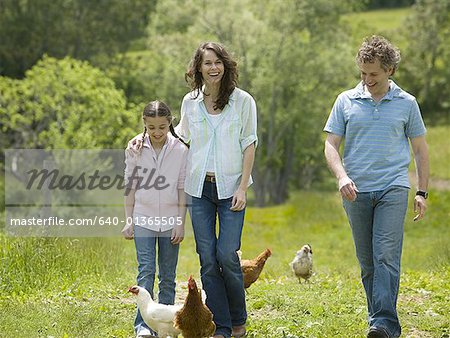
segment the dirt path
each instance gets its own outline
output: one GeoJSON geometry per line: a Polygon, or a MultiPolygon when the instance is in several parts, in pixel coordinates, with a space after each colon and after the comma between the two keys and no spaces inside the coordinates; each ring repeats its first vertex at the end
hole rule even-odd
{"type": "MultiPolygon", "coordinates": [[[[440,191],[449,191],[450,189],[450,180],[441,179],[432,177],[430,177],[429,182],[429,187],[435,190],[440,191]]],[[[416,187],[417,185],[416,173],[414,172],[409,172],[409,178],[411,183],[413,187],[416,187]]]]}

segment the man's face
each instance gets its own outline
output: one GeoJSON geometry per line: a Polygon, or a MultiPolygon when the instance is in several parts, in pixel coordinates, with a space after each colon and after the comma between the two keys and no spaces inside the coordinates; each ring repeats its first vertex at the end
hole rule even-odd
{"type": "Polygon", "coordinates": [[[382,69],[380,61],[376,58],[375,62],[371,63],[368,62],[359,64],[361,79],[367,89],[372,95],[372,96],[383,95],[386,93],[389,87],[389,78],[393,71],[392,67],[387,70],[382,69]]]}

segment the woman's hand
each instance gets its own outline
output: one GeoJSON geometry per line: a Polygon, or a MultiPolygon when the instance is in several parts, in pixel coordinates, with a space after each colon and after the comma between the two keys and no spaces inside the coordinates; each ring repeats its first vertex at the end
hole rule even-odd
{"type": "Polygon", "coordinates": [[[125,225],[121,232],[127,240],[132,240],[134,237],[134,225],[132,224],[129,224],[125,225]]]}
{"type": "Polygon", "coordinates": [[[239,211],[243,210],[246,206],[246,191],[240,188],[239,187],[233,195],[232,201],[232,205],[230,209],[230,210],[235,211],[239,211]]]}
{"type": "Polygon", "coordinates": [[[183,241],[184,237],[184,224],[179,224],[181,225],[177,225],[172,229],[171,242],[174,245],[179,244],[183,241]]]}
{"type": "Polygon", "coordinates": [[[127,149],[129,149],[136,153],[139,153],[141,150],[143,146],[142,138],[142,134],[140,134],[138,135],[128,142],[127,149]]]}

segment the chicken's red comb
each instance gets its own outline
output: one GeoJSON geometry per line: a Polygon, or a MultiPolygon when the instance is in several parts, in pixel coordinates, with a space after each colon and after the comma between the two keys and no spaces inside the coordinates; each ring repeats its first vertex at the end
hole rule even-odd
{"type": "Polygon", "coordinates": [[[137,295],[139,292],[139,290],[137,288],[137,286],[132,286],[130,287],[129,287],[127,291],[129,292],[137,295]],[[135,290],[136,288],[137,290],[135,290]]]}

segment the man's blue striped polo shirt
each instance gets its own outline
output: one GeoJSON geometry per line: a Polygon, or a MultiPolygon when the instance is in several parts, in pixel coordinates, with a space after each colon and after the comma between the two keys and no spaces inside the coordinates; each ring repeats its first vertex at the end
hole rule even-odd
{"type": "Polygon", "coordinates": [[[348,175],[355,183],[360,192],[366,192],[383,190],[389,186],[396,185],[410,187],[408,176],[408,168],[410,161],[410,151],[408,139],[424,135],[426,131],[416,99],[411,95],[404,91],[390,79],[390,89],[387,93],[379,102],[375,102],[365,90],[361,81],[354,89],[343,92],[337,97],[325,127],[324,131],[345,137],[343,164],[348,175]]]}

